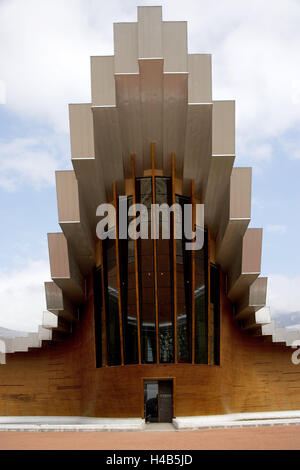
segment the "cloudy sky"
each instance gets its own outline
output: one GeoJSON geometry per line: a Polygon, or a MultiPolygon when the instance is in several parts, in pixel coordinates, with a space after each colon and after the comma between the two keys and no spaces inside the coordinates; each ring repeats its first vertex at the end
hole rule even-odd
{"type": "Polygon", "coordinates": [[[300,228],[300,6],[299,0],[175,0],[155,2],[123,0],[0,0],[0,218],[1,222],[0,243],[0,326],[34,332],[41,321],[41,313],[45,306],[43,282],[49,278],[46,232],[58,231],[54,177],[54,169],[71,169],[68,129],[68,102],[90,102],[90,55],[113,54],[113,22],[136,21],[136,5],[163,5],[163,20],[188,20],[189,52],[213,53],[213,99],[235,99],[237,112],[237,151],[236,166],[253,166],[253,201],[251,226],[264,227],[262,274],[270,277],[268,301],[274,315],[300,312],[300,252],[298,243],[300,228]]]}

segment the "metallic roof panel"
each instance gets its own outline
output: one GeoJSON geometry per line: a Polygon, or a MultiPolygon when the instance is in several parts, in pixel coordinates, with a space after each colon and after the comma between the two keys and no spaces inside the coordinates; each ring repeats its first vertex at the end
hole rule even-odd
{"type": "Polygon", "coordinates": [[[138,23],[114,23],[114,42],[115,64],[115,73],[138,73],[138,23]]]}
{"type": "Polygon", "coordinates": [[[69,116],[70,134],[71,152],[72,158],[86,158],[95,156],[94,145],[93,117],[91,108],[91,104],[69,104],[69,116]]]}
{"type": "Polygon", "coordinates": [[[162,22],[163,58],[164,56],[164,72],[188,72],[187,55],[187,22],[183,21],[177,21],[169,22],[162,22]]]}
{"type": "Polygon", "coordinates": [[[213,101],[212,126],[212,154],[217,155],[225,155],[223,154],[235,155],[235,101],[213,101]]]}
{"type": "Polygon", "coordinates": [[[155,142],[155,166],[159,169],[163,168],[162,152],[163,152],[162,142],[163,128],[163,59],[139,59],[140,79],[141,118],[143,141],[143,168],[147,169],[151,168],[151,143],[155,142]]]}
{"type": "Polygon", "coordinates": [[[130,157],[131,153],[136,153],[136,175],[140,177],[143,173],[143,145],[142,124],[141,113],[140,90],[140,77],[138,74],[134,75],[115,75],[116,87],[116,95],[122,144],[122,150],[124,166],[125,177],[131,177],[131,161],[130,157]]]}
{"type": "Polygon", "coordinates": [[[183,171],[183,165],[185,146],[186,127],[187,115],[187,99],[188,89],[187,85],[188,79],[187,74],[170,74],[164,73],[163,80],[164,91],[163,98],[163,169],[165,175],[171,175],[171,153],[175,152],[175,158],[176,176],[182,177],[183,171]]]}
{"type": "Polygon", "coordinates": [[[187,119],[185,145],[185,150],[183,174],[184,181],[185,180],[195,179],[195,194],[201,196],[208,176],[211,159],[212,149],[211,136],[212,138],[212,105],[196,105],[189,104],[187,111],[187,119]]]}
{"type": "Polygon", "coordinates": [[[112,185],[113,181],[117,181],[120,185],[123,184],[124,178],[124,172],[122,154],[122,146],[119,122],[118,108],[114,107],[93,107],[95,138],[95,144],[96,162],[97,168],[100,173],[99,178],[103,178],[107,200],[112,200],[112,185]]]}
{"type": "Polygon", "coordinates": [[[207,103],[212,102],[212,75],[211,54],[188,54],[188,61],[189,82],[188,86],[189,88],[188,101],[190,103],[207,103]]]}
{"type": "Polygon", "coordinates": [[[92,104],[94,106],[111,106],[115,105],[116,101],[115,96],[115,88],[114,75],[115,71],[114,66],[114,56],[95,56],[91,58],[91,82],[92,104]]]}
{"type": "Polygon", "coordinates": [[[215,238],[218,232],[219,224],[224,202],[229,191],[230,178],[235,156],[223,156],[225,155],[216,156],[212,155],[211,160],[210,167],[204,200],[205,208],[205,223],[210,227],[213,237],[215,238]]]}
{"type": "Polygon", "coordinates": [[[138,52],[139,58],[157,58],[163,56],[162,43],[162,6],[138,6],[138,52]]]}

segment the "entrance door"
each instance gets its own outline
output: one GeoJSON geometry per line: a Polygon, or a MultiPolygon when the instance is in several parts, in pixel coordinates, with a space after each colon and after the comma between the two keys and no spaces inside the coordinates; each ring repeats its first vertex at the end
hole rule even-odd
{"type": "Polygon", "coordinates": [[[166,380],[160,380],[159,383],[158,405],[159,413],[159,422],[172,422],[173,412],[173,402],[172,397],[173,385],[172,381],[166,380]]]}
{"type": "Polygon", "coordinates": [[[144,382],[144,404],[145,416],[146,422],[172,422],[173,412],[173,380],[148,380],[144,382]]]}

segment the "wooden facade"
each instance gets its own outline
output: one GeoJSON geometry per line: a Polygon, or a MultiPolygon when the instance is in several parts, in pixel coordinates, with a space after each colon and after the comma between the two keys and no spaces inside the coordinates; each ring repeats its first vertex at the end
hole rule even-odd
{"type": "Polygon", "coordinates": [[[221,281],[221,366],[190,364],[133,365],[96,368],[95,357],[93,290],[92,276],[89,278],[87,303],[79,323],[70,337],[60,343],[44,345],[43,349],[37,349],[24,353],[7,354],[7,365],[0,366],[0,415],[63,415],[103,417],[141,417],[143,410],[141,384],[142,378],[169,378],[174,380],[174,416],[188,416],[260,411],[291,410],[300,408],[300,367],[292,364],[291,357],[293,350],[281,344],[276,344],[251,336],[246,332],[239,328],[232,314],[232,307],[224,292],[224,276],[221,281]]]}
{"type": "Polygon", "coordinates": [[[161,7],[138,7],[138,23],[115,24],[114,37],[116,49],[113,56],[93,57],[91,63],[92,103],[70,105],[70,128],[73,171],[60,171],[56,176],[59,222],[63,233],[47,234],[52,282],[45,283],[47,310],[58,317],[57,326],[62,319],[72,322],[69,337],[54,327],[52,333],[44,329],[45,338],[38,333],[23,348],[32,348],[27,352],[18,352],[18,338],[6,352],[6,365],[0,365],[0,415],[120,417],[141,417],[144,412],[143,380],[173,380],[173,416],[190,416],[260,411],[300,410],[300,367],[291,363],[293,335],[286,331],[277,343],[276,327],[266,318],[257,321],[256,315],[266,306],[266,279],[258,277],[261,271],[262,228],[249,228],[251,203],[251,168],[233,168],[235,153],[235,106],[233,101],[212,101],[211,82],[211,57],[206,54],[188,54],[186,23],[162,21],[161,7]],[[120,345],[119,365],[110,366],[109,306],[105,299],[105,242],[95,240],[97,207],[103,202],[111,201],[118,207],[118,196],[126,194],[135,202],[138,197],[137,180],[144,177],[151,179],[151,202],[156,203],[156,177],[168,178],[171,183],[171,198],[173,205],[179,196],[187,198],[193,205],[192,227],[198,225],[196,206],[200,200],[205,206],[205,223],[208,253],[201,286],[205,286],[205,319],[200,326],[199,311],[196,307],[197,255],[192,251],[188,262],[186,316],[188,320],[186,329],[191,336],[189,358],[180,359],[179,322],[180,299],[183,294],[184,265],[177,273],[175,218],[173,213],[172,261],[160,272],[173,280],[167,286],[171,295],[168,321],[172,323],[174,354],[164,361],[159,358],[160,339],[159,270],[160,263],[159,240],[153,239],[153,265],[148,274],[152,276],[153,320],[155,326],[156,362],[144,364],[144,344],[141,338],[144,319],[149,320],[143,311],[143,280],[140,274],[138,241],[134,241],[133,287],[135,292],[132,304],[136,307],[137,358],[126,366],[126,345],[123,337],[126,316],[122,309],[124,294],[120,271],[122,238],[118,239],[118,222],[109,220],[109,229],[115,227],[117,315],[120,345]],[[214,306],[211,297],[211,263],[216,264],[221,273],[220,294],[220,361],[214,359],[214,306]],[[96,355],[93,271],[95,264],[102,274],[96,287],[102,293],[101,332],[97,337],[102,359],[96,365],[96,355]],[[198,360],[195,339],[201,330],[205,339],[205,359],[198,360]],[[40,348],[40,338],[47,339],[40,348]],[[266,326],[268,336],[261,330],[266,326]]]}

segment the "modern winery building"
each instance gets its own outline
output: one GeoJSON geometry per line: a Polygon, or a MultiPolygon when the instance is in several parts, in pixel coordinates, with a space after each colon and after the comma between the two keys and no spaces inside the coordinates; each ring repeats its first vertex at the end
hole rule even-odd
{"type": "MultiPolygon", "coordinates": [[[[300,334],[276,327],[266,306],[267,278],[261,276],[262,228],[249,228],[251,213],[251,168],[235,167],[235,101],[213,101],[211,56],[207,54],[188,54],[187,23],[183,21],[162,21],[162,7],[138,7],[138,22],[114,24],[114,55],[91,57],[91,103],[69,105],[71,156],[73,170],[56,172],[58,215],[61,232],[48,234],[51,281],[45,283],[47,310],[38,331],[27,336],[3,340],[6,350],[6,363],[0,366],[0,416],[70,416],[128,418],[144,418],[150,421],[170,421],[176,417],[219,415],[230,413],[300,410],[300,368],[291,362],[292,342],[300,338],[300,334]],[[118,213],[123,205],[144,204],[148,210],[153,204],[192,205],[191,227],[194,231],[201,223],[195,206],[204,204],[203,247],[189,251],[186,237],[177,238],[178,222],[174,211],[170,217],[170,238],[163,238],[160,227],[157,238],[121,238],[118,213]],[[100,240],[95,229],[101,218],[97,209],[103,203],[112,203],[118,217],[108,217],[107,231],[112,237],[100,240]]],[[[130,212],[127,224],[137,222],[130,212]]]]}

